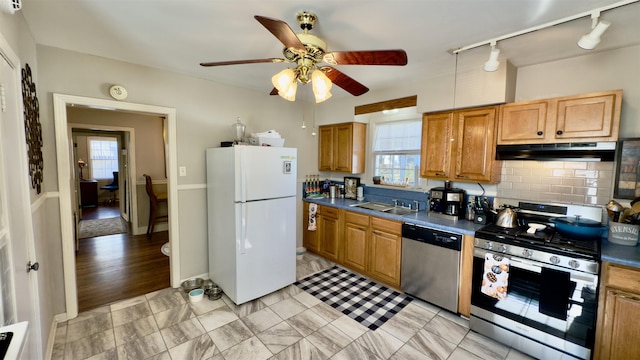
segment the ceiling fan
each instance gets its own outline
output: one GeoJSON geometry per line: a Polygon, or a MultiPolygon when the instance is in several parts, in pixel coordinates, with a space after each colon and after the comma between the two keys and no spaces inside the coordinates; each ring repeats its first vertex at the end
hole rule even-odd
{"type": "Polygon", "coordinates": [[[253,17],[285,45],[283,52],[284,58],[271,58],[201,63],[200,65],[206,67],[243,64],[262,63],[279,63],[284,62],[297,64],[295,68],[288,68],[275,75],[272,79],[274,88],[269,95],[279,95],[288,100],[294,101],[298,82],[305,84],[312,82],[316,102],[321,102],[331,97],[330,88],[335,84],[356,97],[365,93],[370,89],[330,65],[385,65],[402,66],[407,64],[407,56],[405,50],[332,51],[328,53],[326,43],[322,38],[309,33],[317,19],[316,15],[311,12],[304,11],[297,14],[297,21],[304,32],[296,34],[285,21],[257,15],[253,17]]]}

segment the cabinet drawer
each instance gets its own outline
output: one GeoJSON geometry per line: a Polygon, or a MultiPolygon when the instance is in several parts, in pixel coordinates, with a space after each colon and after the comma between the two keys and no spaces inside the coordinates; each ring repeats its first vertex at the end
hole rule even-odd
{"type": "Polygon", "coordinates": [[[640,293],[640,271],[629,268],[619,266],[610,264],[608,267],[608,271],[607,286],[614,287],[626,290],[637,293],[640,293]]]}
{"type": "Polygon", "coordinates": [[[371,217],[371,225],[373,229],[378,230],[397,235],[401,235],[402,227],[402,223],[397,221],[376,217],[371,217]]]}
{"type": "Polygon", "coordinates": [[[369,226],[369,216],[353,212],[348,211],[344,213],[346,214],[345,218],[345,222],[366,227],[368,228],[369,226]]]}
{"type": "Polygon", "coordinates": [[[320,212],[322,216],[329,217],[338,218],[339,216],[339,208],[329,207],[324,206],[320,208],[320,212]]]}

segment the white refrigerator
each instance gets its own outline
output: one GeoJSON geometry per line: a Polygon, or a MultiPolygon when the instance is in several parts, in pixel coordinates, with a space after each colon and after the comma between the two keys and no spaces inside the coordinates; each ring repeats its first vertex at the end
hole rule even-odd
{"type": "Polygon", "coordinates": [[[235,304],[240,304],[255,299],[291,284],[296,281],[296,171],[297,149],[291,148],[251,146],[240,146],[206,149],[207,173],[208,232],[209,276],[235,304]]]}

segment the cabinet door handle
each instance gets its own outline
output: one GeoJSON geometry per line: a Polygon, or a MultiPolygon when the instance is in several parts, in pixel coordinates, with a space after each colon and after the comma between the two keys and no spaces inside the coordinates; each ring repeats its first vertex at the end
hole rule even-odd
{"type": "Polygon", "coordinates": [[[471,176],[461,175],[456,175],[457,178],[468,178],[471,176]]]}
{"type": "Polygon", "coordinates": [[[543,132],[542,131],[538,131],[537,134],[538,136],[542,136],[543,134],[543,132]]]}
{"type": "Polygon", "coordinates": [[[563,133],[563,131],[561,130],[557,130],[556,134],[558,135],[562,135],[563,133]]]}
{"type": "Polygon", "coordinates": [[[447,174],[445,173],[435,173],[436,176],[442,176],[447,177],[447,174]]]}

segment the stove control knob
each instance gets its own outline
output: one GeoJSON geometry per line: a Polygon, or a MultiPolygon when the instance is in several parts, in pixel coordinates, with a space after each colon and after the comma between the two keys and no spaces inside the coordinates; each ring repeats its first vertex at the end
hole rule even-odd
{"type": "Polygon", "coordinates": [[[504,245],[500,245],[498,249],[498,251],[502,252],[503,253],[507,251],[507,247],[504,245]]]}
{"type": "Polygon", "coordinates": [[[556,256],[551,256],[549,260],[551,264],[552,264],[556,265],[560,263],[560,258],[556,256]]]}
{"type": "Polygon", "coordinates": [[[570,260],[572,261],[569,261],[569,266],[575,269],[577,269],[579,266],[580,265],[578,261],[574,260],[570,260]]]}
{"type": "Polygon", "coordinates": [[[492,249],[493,247],[493,243],[491,242],[486,242],[484,245],[485,248],[488,249],[492,249]]]}
{"type": "Polygon", "coordinates": [[[524,249],[522,253],[522,254],[525,258],[529,258],[533,256],[533,252],[532,251],[528,249],[524,249]]]}

